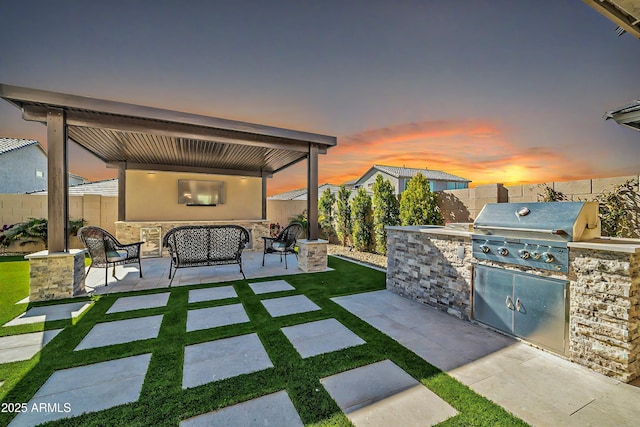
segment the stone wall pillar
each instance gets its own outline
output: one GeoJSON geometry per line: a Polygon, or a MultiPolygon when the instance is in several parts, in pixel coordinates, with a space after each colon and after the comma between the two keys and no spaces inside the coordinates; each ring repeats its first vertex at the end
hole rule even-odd
{"type": "Polygon", "coordinates": [[[73,249],[66,252],[49,253],[47,250],[24,256],[30,263],[30,302],[67,298],[85,293],[85,266],[84,262],[86,250],[82,249],[73,249]]]}
{"type": "Polygon", "coordinates": [[[325,271],[327,268],[327,247],[328,241],[319,239],[317,240],[311,240],[303,239],[297,241],[298,249],[298,267],[305,272],[310,272],[325,271]]]}
{"type": "Polygon", "coordinates": [[[570,360],[627,383],[640,376],[640,254],[572,248],[570,254],[572,269],[570,273],[571,286],[570,301],[570,360]]]}

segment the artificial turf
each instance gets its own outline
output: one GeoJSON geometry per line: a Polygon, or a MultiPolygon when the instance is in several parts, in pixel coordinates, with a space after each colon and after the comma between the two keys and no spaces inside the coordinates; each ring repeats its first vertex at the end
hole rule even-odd
{"type": "MultiPolygon", "coordinates": [[[[351,424],[321,384],[321,378],[386,359],[391,360],[454,407],[460,414],[440,424],[444,426],[514,426],[526,424],[425,361],[406,348],[333,302],[330,297],[384,289],[386,276],[382,272],[330,257],[329,264],[333,271],[271,278],[262,280],[284,279],[294,287],[295,291],[279,292],[278,296],[305,294],[322,310],[273,318],[259,301],[275,294],[254,295],[245,280],[213,285],[201,285],[94,297],[95,303],[79,321],[66,322],[64,330],[38,354],[29,361],[0,365],[0,381],[6,381],[0,389],[0,399],[4,402],[27,402],[54,371],[62,369],[147,353],[153,353],[139,401],[105,410],[51,423],[46,425],[87,426],[123,425],[132,426],[177,426],[181,420],[281,390],[286,389],[305,426],[347,426],[351,424]],[[275,367],[182,390],[184,346],[256,332],[275,367]],[[159,314],[164,314],[159,336],[153,339],[78,351],[72,351],[95,324],[105,320],[105,313],[118,297],[147,294],[156,292],[171,292],[168,304],[164,307],[110,314],[108,321],[159,314]],[[365,340],[366,344],[308,358],[302,359],[281,331],[283,327],[333,317],[365,340]],[[185,333],[188,309],[225,305],[239,300],[251,320],[246,323],[185,333]],[[239,298],[188,304],[188,292],[193,289],[233,285],[239,298]]],[[[28,294],[28,264],[22,261],[0,263],[0,292],[15,302],[28,294]],[[4,278],[8,271],[15,276],[9,282],[4,278]]],[[[2,297],[0,305],[2,323],[21,313],[19,309],[13,309],[12,315],[4,315],[5,309],[9,304],[2,297]]],[[[15,414],[0,413],[0,425],[7,425],[15,414]]],[[[5,328],[4,334],[23,333],[22,328],[5,328]]],[[[40,330],[50,326],[39,324],[40,330]]]]}

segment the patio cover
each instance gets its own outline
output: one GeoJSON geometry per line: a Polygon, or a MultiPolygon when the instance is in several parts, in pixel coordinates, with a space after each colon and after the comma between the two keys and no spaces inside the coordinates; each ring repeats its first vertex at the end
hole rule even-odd
{"type": "Polygon", "coordinates": [[[108,165],[119,169],[119,196],[118,219],[125,220],[125,171],[129,169],[188,172],[262,177],[263,218],[266,217],[266,178],[306,158],[307,166],[309,237],[312,241],[318,238],[317,220],[318,154],[325,154],[327,149],[338,144],[335,137],[156,108],[22,87],[0,84],[0,97],[21,109],[23,120],[41,122],[47,126],[48,155],[48,207],[49,223],[48,242],[49,252],[64,252],[68,249],[66,227],[68,220],[67,141],[72,140],[92,153],[108,165]]]}
{"type": "Polygon", "coordinates": [[[636,130],[640,130],[640,100],[636,100],[631,103],[622,107],[609,111],[604,114],[604,119],[613,119],[619,124],[623,125],[636,130]]]}

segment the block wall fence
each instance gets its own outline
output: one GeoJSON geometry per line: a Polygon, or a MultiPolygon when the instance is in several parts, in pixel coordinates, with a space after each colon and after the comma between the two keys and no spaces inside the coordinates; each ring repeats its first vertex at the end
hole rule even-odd
{"type": "MultiPolygon", "coordinates": [[[[86,221],[86,225],[93,225],[100,226],[115,235],[115,222],[117,218],[118,197],[94,195],[86,195],[82,196],[69,196],[69,215],[72,220],[82,218],[86,221]]],[[[47,195],[13,194],[0,194],[0,227],[25,221],[31,218],[47,218],[48,214],[47,207],[47,195]]],[[[44,249],[44,245],[35,245],[31,244],[23,246],[15,243],[5,250],[11,252],[23,252],[30,253],[39,251],[44,249]]],[[[69,242],[71,248],[82,248],[81,244],[74,235],[69,242]]]]}

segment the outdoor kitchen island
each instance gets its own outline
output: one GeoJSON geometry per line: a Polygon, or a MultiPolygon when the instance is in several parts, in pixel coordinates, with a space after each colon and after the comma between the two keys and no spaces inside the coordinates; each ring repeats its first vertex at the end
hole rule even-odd
{"type": "MultiPolygon", "coordinates": [[[[545,281],[556,282],[567,289],[566,296],[560,302],[566,315],[559,331],[554,333],[564,335],[568,341],[562,350],[551,349],[554,353],[596,371],[625,382],[629,382],[640,376],[640,240],[597,238],[566,243],[568,271],[544,270],[524,265],[498,262],[474,257],[471,224],[462,225],[452,224],[445,227],[423,226],[388,227],[388,261],[386,285],[388,289],[408,298],[427,304],[464,320],[478,321],[474,315],[474,274],[483,268],[500,273],[512,271],[515,277],[533,274],[545,281]]],[[[502,308],[510,302],[502,296],[502,308]]],[[[542,301],[541,305],[543,313],[546,302],[542,301]]],[[[549,346],[537,345],[548,350],[549,346]]],[[[516,308],[513,300],[511,310],[516,308]]],[[[521,337],[525,342],[535,343],[521,337]]]]}

